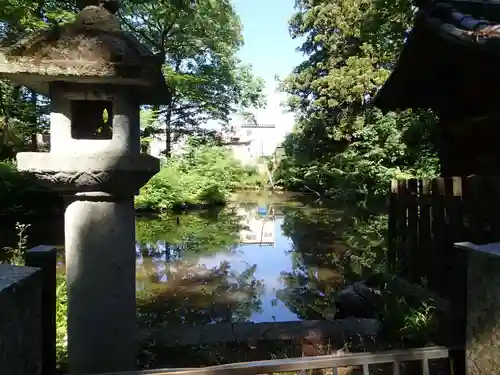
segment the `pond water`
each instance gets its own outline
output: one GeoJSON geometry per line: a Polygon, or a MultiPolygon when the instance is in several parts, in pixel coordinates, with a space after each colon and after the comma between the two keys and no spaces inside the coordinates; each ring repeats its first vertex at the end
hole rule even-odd
{"type": "MultiPolygon", "coordinates": [[[[249,320],[255,322],[290,321],[299,319],[298,315],[276,296],[285,288],[284,276],[294,271],[293,242],[283,231],[285,215],[279,200],[272,202],[261,198],[260,202],[235,202],[218,212],[191,213],[165,219],[138,219],[138,233],[137,254],[138,276],[137,291],[159,290],[172,294],[181,292],[185,302],[185,308],[206,309],[208,303],[215,314],[220,308],[220,304],[227,304],[232,320],[249,320]],[[205,294],[211,298],[200,298],[200,294],[205,294]]],[[[213,316],[214,321],[218,321],[217,317],[213,316]]]]}
{"type": "MultiPolygon", "coordinates": [[[[423,346],[430,342],[437,343],[449,336],[451,319],[443,318],[443,323],[425,311],[413,291],[401,296],[401,290],[407,290],[407,283],[387,287],[385,274],[386,256],[381,235],[386,222],[366,215],[366,206],[344,202],[315,202],[303,196],[280,193],[263,192],[238,194],[223,208],[163,216],[138,216],[136,223],[136,254],[137,326],[146,331],[176,324],[195,326],[229,322],[282,322],[302,320],[331,320],[346,317],[376,318],[383,327],[378,343],[379,347],[423,346]],[[426,323],[408,326],[408,318],[417,314],[425,316],[426,323]],[[354,281],[366,281],[354,287],[354,281]]],[[[297,356],[301,347],[278,342],[273,348],[265,346],[257,350],[252,346],[218,347],[207,351],[205,347],[193,346],[188,353],[181,346],[141,357],[141,362],[158,366],[193,366],[193,358],[201,365],[267,358],[268,353],[280,353],[284,356],[297,356]]],[[[27,231],[29,247],[41,244],[60,245],[59,271],[64,273],[63,222],[45,220],[41,222],[33,221],[27,231]]],[[[9,227],[0,225],[0,247],[16,243],[14,226],[11,222],[9,227]]]]}
{"type": "MultiPolygon", "coordinates": [[[[159,217],[137,217],[137,291],[139,315],[143,324],[148,326],[169,323],[207,324],[228,321],[276,322],[306,319],[333,319],[335,312],[332,292],[339,289],[357,271],[353,265],[343,263],[344,246],[336,236],[340,213],[329,209],[303,204],[303,197],[287,193],[240,193],[224,208],[159,217]]],[[[46,223],[34,223],[28,231],[30,245],[63,243],[62,222],[58,222],[45,229],[46,223]]],[[[60,259],[60,272],[64,270],[63,258],[60,259]]]]}
{"type": "Polygon", "coordinates": [[[262,193],[237,195],[228,206],[220,210],[195,212],[161,218],[137,218],[137,285],[139,309],[148,324],[178,323],[205,324],[227,321],[278,322],[306,319],[333,319],[335,312],[331,291],[344,284],[344,276],[338,261],[343,250],[333,234],[332,223],[335,213],[331,210],[312,207],[299,203],[295,195],[262,193]]]}

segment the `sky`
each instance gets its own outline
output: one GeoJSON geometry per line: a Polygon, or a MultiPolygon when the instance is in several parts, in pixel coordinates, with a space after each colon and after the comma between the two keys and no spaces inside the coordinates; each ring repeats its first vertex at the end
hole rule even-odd
{"type": "Polygon", "coordinates": [[[286,133],[291,131],[293,126],[293,115],[285,111],[279,104],[285,100],[285,95],[276,91],[275,74],[284,79],[304,58],[301,53],[295,51],[300,43],[290,37],[288,29],[288,21],[294,13],[294,6],[295,0],[233,0],[235,9],[241,20],[243,28],[244,45],[237,55],[243,63],[252,65],[254,74],[262,78],[266,81],[267,108],[256,111],[256,118],[259,123],[274,123],[279,133],[286,133]]]}

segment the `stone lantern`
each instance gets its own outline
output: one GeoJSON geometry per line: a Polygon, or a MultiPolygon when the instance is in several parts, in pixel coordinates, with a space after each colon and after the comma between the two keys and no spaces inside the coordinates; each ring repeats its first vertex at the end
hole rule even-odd
{"type": "Polygon", "coordinates": [[[21,153],[17,155],[18,169],[28,174],[41,183],[60,192],[67,200],[65,215],[65,244],[68,293],[68,343],[70,374],[85,374],[134,369],[136,363],[135,278],[135,218],[133,198],[138,191],[159,169],[159,159],[140,152],[139,105],[168,103],[170,94],[161,71],[162,59],[155,56],[132,35],[122,30],[115,14],[118,8],[118,1],[83,1],[75,21],[37,33],[0,52],[0,76],[27,87],[51,98],[50,129],[50,153],[21,153]]]}

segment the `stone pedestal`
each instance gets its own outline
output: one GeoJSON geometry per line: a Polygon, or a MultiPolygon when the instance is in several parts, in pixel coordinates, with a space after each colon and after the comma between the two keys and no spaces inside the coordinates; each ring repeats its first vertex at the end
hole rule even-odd
{"type": "Polygon", "coordinates": [[[146,154],[124,154],[113,152],[94,154],[24,153],[18,154],[18,168],[35,177],[38,181],[58,190],[66,197],[67,203],[65,214],[65,247],[68,294],[68,341],[69,369],[71,374],[89,374],[133,370],[136,364],[135,257],[135,215],[133,197],[138,190],[159,168],[159,160],[146,154]]]}
{"type": "Polygon", "coordinates": [[[470,243],[459,243],[454,246],[467,250],[467,280],[466,303],[466,363],[467,375],[497,375],[500,368],[500,243],[495,243],[483,245],[477,245],[470,243]]]}
{"type": "Polygon", "coordinates": [[[135,277],[135,217],[133,198],[118,200],[112,197],[92,196],[71,197],[65,212],[65,232],[66,266],[68,289],[68,346],[71,369],[79,369],[73,373],[88,374],[121,370],[133,370],[136,364],[135,277]]]}

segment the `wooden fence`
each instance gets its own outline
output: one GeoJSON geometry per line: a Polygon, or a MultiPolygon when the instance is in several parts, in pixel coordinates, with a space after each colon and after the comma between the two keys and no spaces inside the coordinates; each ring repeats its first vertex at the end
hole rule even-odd
{"type": "Polygon", "coordinates": [[[201,368],[181,369],[165,369],[108,373],[99,375],[248,375],[282,373],[295,373],[299,375],[305,375],[311,370],[327,369],[329,374],[335,375],[339,374],[355,374],[404,375],[404,365],[410,362],[420,362],[421,375],[454,375],[453,366],[450,360],[450,349],[442,347],[424,348],[412,349],[371,353],[359,353],[347,354],[272,360],[236,363],[201,368]],[[383,364],[390,365],[383,369],[383,364]],[[355,371],[358,367],[362,372],[355,371]]]}
{"type": "Polygon", "coordinates": [[[454,242],[466,241],[481,244],[500,240],[500,176],[495,177],[474,176],[463,178],[459,177],[441,178],[430,180],[392,180],[389,202],[388,262],[393,272],[415,281],[424,279],[443,293],[459,286],[463,283],[464,271],[464,255],[452,247],[454,242]]]}

